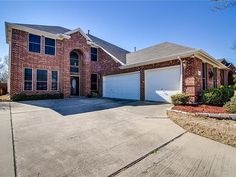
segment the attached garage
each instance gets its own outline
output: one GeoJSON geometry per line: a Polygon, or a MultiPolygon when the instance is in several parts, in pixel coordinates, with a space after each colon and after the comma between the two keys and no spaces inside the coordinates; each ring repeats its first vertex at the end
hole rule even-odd
{"type": "Polygon", "coordinates": [[[154,69],[149,70],[145,70],[145,100],[151,101],[166,102],[171,102],[171,96],[173,95],[181,92],[181,76],[180,64],[176,66],[173,66],[169,67],[154,69]]]}
{"type": "Polygon", "coordinates": [[[139,100],[140,98],[140,72],[135,72],[131,73],[121,74],[105,76],[103,78],[103,97],[112,98],[126,99],[130,99],[139,100]]]}

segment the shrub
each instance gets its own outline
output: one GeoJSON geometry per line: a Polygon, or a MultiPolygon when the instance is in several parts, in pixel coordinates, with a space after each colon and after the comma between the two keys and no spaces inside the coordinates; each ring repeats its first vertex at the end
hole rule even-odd
{"type": "Polygon", "coordinates": [[[180,94],[178,94],[171,96],[172,104],[177,105],[186,105],[189,101],[189,95],[188,95],[184,93],[180,94]]]}
{"type": "Polygon", "coordinates": [[[31,94],[19,93],[20,94],[16,94],[11,97],[12,102],[13,101],[17,101],[32,100],[36,100],[51,99],[60,99],[64,98],[64,95],[62,93],[46,94],[31,94]]]}
{"type": "Polygon", "coordinates": [[[232,113],[236,113],[236,96],[232,97],[234,98],[230,98],[232,99],[224,105],[224,107],[228,112],[232,113]]]}
{"type": "Polygon", "coordinates": [[[223,106],[224,104],[230,100],[230,98],[234,96],[234,91],[233,87],[227,86],[222,86],[218,88],[211,88],[204,91],[203,92],[202,97],[201,99],[202,103],[209,105],[219,106],[223,106]]]}

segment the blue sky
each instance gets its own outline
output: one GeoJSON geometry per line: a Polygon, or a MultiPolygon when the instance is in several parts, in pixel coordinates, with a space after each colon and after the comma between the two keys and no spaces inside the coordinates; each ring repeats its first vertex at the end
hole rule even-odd
{"type": "Polygon", "coordinates": [[[89,29],[91,34],[106,40],[130,51],[133,51],[135,45],[139,49],[167,41],[177,43],[191,47],[203,49],[216,58],[226,58],[230,61],[236,63],[236,51],[232,50],[233,41],[236,41],[236,7],[234,7],[219,11],[212,10],[213,4],[209,1],[142,1],[131,1],[127,2],[123,1],[116,2],[112,1],[85,1],[61,1],[57,2],[55,1],[49,2],[45,1],[37,2],[24,1],[8,2],[0,1],[0,58],[8,54],[8,47],[5,41],[5,32],[4,21],[10,22],[36,24],[53,25],[57,25],[66,27],[70,29],[81,27],[85,32],[89,29]]]}

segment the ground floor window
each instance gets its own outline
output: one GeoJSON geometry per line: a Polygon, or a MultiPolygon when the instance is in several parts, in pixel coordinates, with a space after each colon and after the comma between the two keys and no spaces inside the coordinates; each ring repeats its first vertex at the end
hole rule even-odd
{"type": "Polygon", "coordinates": [[[206,90],[207,88],[207,64],[206,63],[202,63],[202,86],[203,90],[206,90]]]}
{"type": "Polygon", "coordinates": [[[221,70],[220,75],[221,73],[221,85],[224,85],[225,83],[225,74],[224,70],[221,70]]]}
{"type": "Polygon", "coordinates": [[[25,68],[24,71],[24,90],[32,90],[32,69],[30,68],[25,68]]]}
{"type": "Polygon", "coordinates": [[[217,68],[213,68],[213,85],[215,89],[217,86],[217,68]]]}
{"type": "Polygon", "coordinates": [[[97,83],[97,74],[91,74],[91,90],[93,91],[97,91],[98,90],[97,86],[98,88],[97,83]]]}
{"type": "Polygon", "coordinates": [[[37,81],[36,86],[37,90],[47,90],[47,70],[37,70],[37,81]]]}
{"type": "Polygon", "coordinates": [[[58,90],[58,71],[52,71],[51,76],[52,83],[51,88],[53,90],[58,90]]]}

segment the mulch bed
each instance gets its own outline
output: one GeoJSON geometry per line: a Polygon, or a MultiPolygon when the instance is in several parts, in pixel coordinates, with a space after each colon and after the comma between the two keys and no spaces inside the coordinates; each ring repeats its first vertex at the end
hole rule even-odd
{"type": "Polygon", "coordinates": [[[187,106],[181,105],[177,105],[179,106],[175,106],[171,109],[175,110],[184,111],[184,112],[197,113],[213,113],[217,114],[222,113],[220,114],[225,114],[229,113],[224,109],[226,108],[216,106],[202,105],[185,105],[187,106]]]}

